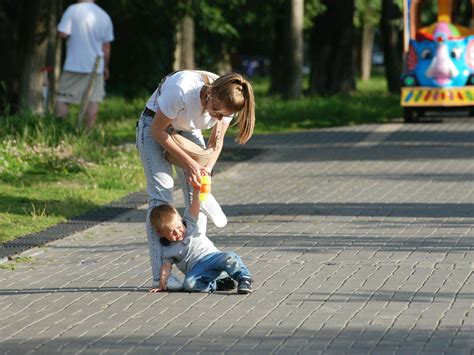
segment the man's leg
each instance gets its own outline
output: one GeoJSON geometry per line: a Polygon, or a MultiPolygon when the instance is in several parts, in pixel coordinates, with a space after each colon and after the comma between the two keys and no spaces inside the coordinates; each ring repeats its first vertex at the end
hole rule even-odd
{"type": "Polygon", "coordinates": [[[97,102],[89,102],[89,103],[86,110],[86,123],[85,125],[86,129],[90,129],[94,126],[99,108],[99,103],[97,102]]]}
{"type": "Polygon", "coordinates": [[[58,102],[60,101],[56,102],[55,113],[56,116],[62,118],[66,118],[66,117],[68,114],[68,104],[65,102],[58,102]]]}

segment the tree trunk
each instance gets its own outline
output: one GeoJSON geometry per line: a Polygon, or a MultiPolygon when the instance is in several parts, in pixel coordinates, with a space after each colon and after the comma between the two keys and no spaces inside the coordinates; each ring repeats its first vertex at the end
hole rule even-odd
{"type": "Polygon", "coordinates": [[[288,0],[291,8],[289,26],[289,41],[288,46],[289,50],[287,54],[288,62],[288,69],[287,82],[284,86],[283,94],[283,98],[288,99],[295,99],[300,97],[302,93],[303,63],[303,55],[304,51],[303,46],[303,32],[304,10],[304,0],[288,0]]]}
{"type": "Polygon", "coordinates": [[[311,36],[311,63],[310,94],[331,94],[339,92],[347,93],[355,89],[355,81],[353,71],[353,54],[352,47],[354,32],[353,22],[354,4],[354,0],[323,0],[322,2],[326,7],[326,11],[315,18],[311,36]]]}
{"type": "Polygon", "coordinates": [[[55,101],[56,83],[60,74],[61,65],[62,43],[58,36],[56,27],[63,10],[63,0],[50,0],[49,7],[50,5],[50,17],[48,33],[48,44],[46,58],[47,77],[48,87],[46,102],[46,112],[53,112],[55,101]]]}
{"type": "Polygon", "coordinates": [[[286,62],[284,57],[288,55],[289,50],[288,47],[289,40],[287,39],[288,35],[288,16],[285,15],[289,12],[288,1],[284,1],[277,5],[279,8],[275,9],[275,16],[273,24],[274,34],[272,55],[270,73],[270,77],[271,77],[269,93],[273,95],[282,95],[284,88],[285,77],[287,68],[285,66],[286,62]]]}
{"type": "Polygon", "coordinates": [[[33,113],[40,114],[44,112],[43,85],[43,74],[42,69],[45,65],[48,40],[48,26],[49,16],[48,12],[49,8],[47,0],[39,0],[31,2],[29,6],[25,8],[25,21],[21,21],[24,27],[24,42],[22,72],[20,82],[20,105],[23,110],[32,111],[33,113]]]}
{"type": "Polygon", "coordinates": [[[372,54],[375,34],[375,30],[373,26],[368,24],[364,24],[362,31],[361,56],[361,79],[365,81],[370,79],[371,75],[372,61],[372,54]]]}
{"type": "Polygon", "coordinates": [[[194,20],[189,16],[185,16],[177,25],[176,37],[175,60],[174,58],[173,68],[174,70],[187,69],[195,69],[194,41],[194,20]]]}
{"type": "Polygon", "coordinates": [[[399,9],[393,2],[393,0],[383,0],[382,5],[381,30],[384,58],[385,72],[388,88],[391,93],[399,93],[401,84],[400,82],[400,78],[402,66],[402,34],[392,22],[393,19],[395,19],[401,15],[399,9]]]}
{"type": "Polygon", "coordinates": [[[21,19],[24,15],[23,9],[26,7],[25,0],[5,0],[0,3],[0,96],[0,115],[6,113],[13,113],[18,110],[19,92],[19,87],[21,71],[21,67],[19,64],[21,61],[21,54],[19,50],[19,46],[22,41],[20,37],[19,30],[21,27],[21,19]]]}
{"type": "Polygon", "coordinates": [[[225,48],[221,48],[222,53],[220,59],[216,64],[217,72],[217,74],[222,75],[226,73],[228,73],[232,71],[232,66],[231,55],[227,52],[225,48]]]}

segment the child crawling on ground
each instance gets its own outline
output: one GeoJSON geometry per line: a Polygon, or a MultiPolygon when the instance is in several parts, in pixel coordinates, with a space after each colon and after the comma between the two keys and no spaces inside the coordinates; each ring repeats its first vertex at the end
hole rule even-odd
{"type": "Polygon", "coordinates": [[[234,280],[238,282],[237,292],[241,294],[248,294],[252,292],[251,285],[252,281],[251,274],[238,255],[233,252],[223,252],[217,249],[211,240],[205,235],[200,235],[196,222],[200,211],[199,188],[194,188],[192,201],[189,211],[185,211],[183,220],[175,208],[166,204],[155,207],[151,213],[151,223],[160,236],[163,263],[160,272],[160,282],[158,288],[152,288],[149,292],[159,292],[167,290],[167,281],[170,275],[173,263],[185,274],[183,287],[185,291],[196,292],[210,292],[224,290],[229,290],[235,288],[234,280]]]}

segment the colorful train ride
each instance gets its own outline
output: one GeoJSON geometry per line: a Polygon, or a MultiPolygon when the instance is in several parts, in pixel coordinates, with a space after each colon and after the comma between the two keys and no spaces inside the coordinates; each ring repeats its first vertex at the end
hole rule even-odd
{"type": "Polygon", "coordinates": [[[428,111],[461,110],[474,116],[474,29],[472,28],[474,0],[467,1],[464,8],[469,12],[470,26],[453,23],[453,1],[461,0],[438,0],[438,12],[436,22],[425,26],[421,24],[421,11],[423,7],[424,0],[404,0],[404,65],[402,78],[401,104],[404,110],[404,117],[406,122],[416,121],[428,111]]]}

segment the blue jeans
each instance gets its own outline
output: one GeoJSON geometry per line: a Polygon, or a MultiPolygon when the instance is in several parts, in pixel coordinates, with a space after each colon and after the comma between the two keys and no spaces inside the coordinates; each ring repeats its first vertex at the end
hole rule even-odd
{"type": "Polygon", "coordinates": [[[215,252],[206,256],[195,264],[190,271],[186,274],[183,287],[186,291],[197,292],[213,292],[216,288],[216,280],[220,278],[221,273],[224,271],[233,279],[237,281],[243,278],[251,278],[251,274],[240,258],[240,256],[233,252],[215,252]]]}
{"type": "MultiPolygon", "coordinates": [[[[162,262],[161,255],[161,244],[158,236],[151,225],[150,218],[150,213],[153,208],[162,204],[171,204],[173,200],[173,196],[174,182],[172,172],[172,165],[165,159],[164,150],[156,140],[151,136],[150,127],[154,118],[146,115],[142,115],[137,125],[136,134],[136,143],[145,173],[147,183],[148,203],[148,208],[146,220],[146,230],[152,270],[153,280],[152,285],[156,286],[159,281],[162,262]]],[[[187,184],[183,169],[176,169],[177,174],[182,188],[186,208],[189,208],[192,196],[192,187],[187,184]]],[[[205,144],[201,131],[195,130],[191,132],[183,132],[182,135],[205,148],[205,144]]],[[[198,220],[198,225],[201,233],[206,233],[207,220],[204,214],[200,212],[198,220]]]]}

